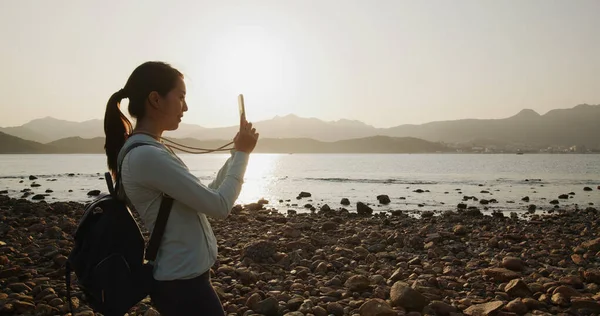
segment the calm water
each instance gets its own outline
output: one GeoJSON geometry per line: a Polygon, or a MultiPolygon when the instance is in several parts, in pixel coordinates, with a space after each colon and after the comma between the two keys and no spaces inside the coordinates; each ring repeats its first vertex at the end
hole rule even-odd
{"type": "MultiPolygon", "coordinates": [[[[535,204],[544,209],[551,209],[550,201],[570,192],[576,192],[572,199],[561,201],[561,205],[600,205],[600,155],[553,155],[533,154],[529,155],[427,154],[338,154],[253,154],[250,160],[242,193],[237,202],[242,203],[256,202],[260,197],[269,200],[271,206],[285,212],[289,209],[304,211],[303,205],[310,202],[317,207],[325,203],[334,208],[339,207],[341,198],[350,198],[352,210],[357,201],[372,203],[375,210],[439,210],[452,209],[465,195],[498,200],[499,204],[489,204],[490,210],[525,210],[529,204],[535,204]],[[380,194],[388,194],[392,202],[386,206],[379,206],[375,197],[380,194]],[[312,192],[312,198],[297,201],[296,197],[300,191],[312,192]],[[520,201],[523,196],[529,196],[532,200],[528,203],[520,201]],[[584,193],[584,186],[593,187],[593,191],[584,193]],[[429,192],[415,193],[418,188],[429,192]],[[491,193],[481,193],[482,189],[491,193]]],[[[48,202],[64,200],[91,201],[86,192],[95,189],[107,192],[104,180],[100,179],[106,170],[104,155],[0,155],[0,190],[9,190],[9,196],[20,197],[22,189],[27,188],[34,182],[42,185],[31,190],[36,193],[44,193],[47,188],[55,191],[46,198],[48,202]],[[39,178],[32,182],[28,179],[29,174],[39,178]],[[68,173],[76,174],[69,178],[68,173]]],[[[193,155],[185,154],[181,156],[193,173],[207,184],[229,155],[193,155]]],[[[470,200],[469,205],[481,205],[470,200]]]]}

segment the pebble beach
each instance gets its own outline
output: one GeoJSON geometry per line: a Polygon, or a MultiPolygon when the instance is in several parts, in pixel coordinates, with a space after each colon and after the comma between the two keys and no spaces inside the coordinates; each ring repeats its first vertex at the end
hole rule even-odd
{"type": "MultiPolygon", "coordinates": [[[[560,206],[543,214],[533,211],[524,216],[506,212],[490,213],[482,212],[483,205],[467,201],[436,212],[421,212],[417,217],[405,211],[374,212],[367,202],[354,201],[342,207],[314,206],[311,212],[289,212],[268,207],[268,200],[245,205],[236,205],[227,219],[210,221],[219,242],[219,257],[211,272],[212,281],[228,315],[313,315],[317,316],[342,315],[384,316],[393,315],[600,315],[600,215],[596,205],[560,206]]],[[[84,209],[83,203],[34,201],[0,195],[0,315],[69,315],[64,278],[64,265],[72,244],[72,236],[84,209]]],[[[93,315],[74,283],[75,315],[93,315]]],[[[129,315],[158,315],[148,298],[131,310],[129,315]]],[[[310,204],[310,195],[306,192],[297,199],[310,204]]],[[[386,196],[377,196],[374,200],[384,204],[386,196]]]]}

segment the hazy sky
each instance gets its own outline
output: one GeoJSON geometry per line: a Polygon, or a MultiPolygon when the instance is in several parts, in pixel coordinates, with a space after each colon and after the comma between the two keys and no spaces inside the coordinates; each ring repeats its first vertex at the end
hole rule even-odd
{"type": "Polygon", "coordinates": [[[103,117],[107,98],[122,87],[135,67],[147,60],[167,60],[187,76],[189,110],[183,121],[210,127],[237,124],[237,94],[244,92],[248,119],[256,121],[290,113],[329,120],[356,119],[378,127],[461,118],[498,118],[511,116],[523,108],[531,108],[543,114],[554,108],[569,108],[581,103],[599,104],[600,98],[600,1],[500,0],[453,1],[349,0],[156,1],[0,0],[0,84],[2,95],[0,106],[0,126],[20,125],[32,119],[48,116],[77,121],[103,117]]]}

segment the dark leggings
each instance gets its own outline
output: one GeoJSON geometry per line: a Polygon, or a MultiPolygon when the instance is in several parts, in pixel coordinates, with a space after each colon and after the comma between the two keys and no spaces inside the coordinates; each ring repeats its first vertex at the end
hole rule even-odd
{"type": "Polygon", "coordinates": [[[226,316],[222,305],[210,281],[210,274],[207,272],[202,275],[192,279],[167,281],[156,281],[151,298],[154,306],[162,316],[204,315],[217,316],[226,316]]]}

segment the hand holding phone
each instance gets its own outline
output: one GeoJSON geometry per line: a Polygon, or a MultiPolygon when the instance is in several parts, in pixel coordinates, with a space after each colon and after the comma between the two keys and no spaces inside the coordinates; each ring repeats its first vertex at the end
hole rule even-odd
{"type": "Polygon", "coordinates": [[[256,145],[259,135],[256,131],[256,129],[252,127],[252,123],[248,122],[247,123],[244,103],[244,99],[242,93],[238,97],[238,101],[240,116],[240,130],[234,139],[234,146],[236,150],[249,153],[253,151],[256,145]]]}

